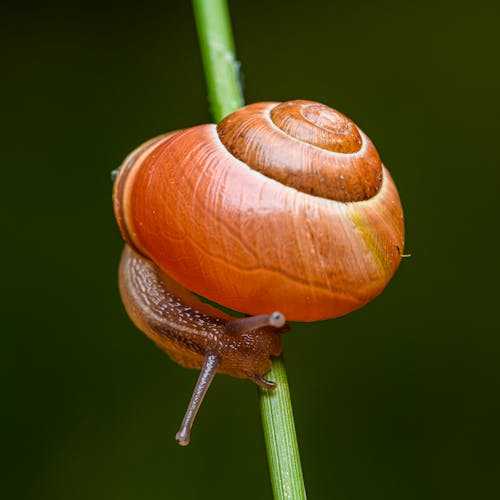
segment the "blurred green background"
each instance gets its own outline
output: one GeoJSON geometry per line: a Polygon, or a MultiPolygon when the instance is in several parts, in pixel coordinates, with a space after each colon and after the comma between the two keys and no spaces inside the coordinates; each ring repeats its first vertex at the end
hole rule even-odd
{"type": "MultiPolygon", "coordinates": [[[[292,2],[230,2],[235,37],[248,102],[300,98],[322,101],[349,115],[372,138],[398,185],[406,216],[408,257],[383,295],[361,310],[339,320],[295,326],[284,342],[306,484],[310,499],[497,499],[500,495],[499,384],[498,288],[499,278],[499,63],[499,2],[420,1],[292,2]]],[[[173,439],[198,374],[178,367],[131,325],[121,305],[115,281],[122,242],[112,214],[110,173],[137,144],[162,132],[210,121],[196,34],[189,2],[151,1],[111,3],[8,3],[2,14],[2,262],[2,418],[3,499],[241,499],[272,498],[255,387],[249,382],[218,376],[198,417],[190,447],[181,449],[173,439]]]]}

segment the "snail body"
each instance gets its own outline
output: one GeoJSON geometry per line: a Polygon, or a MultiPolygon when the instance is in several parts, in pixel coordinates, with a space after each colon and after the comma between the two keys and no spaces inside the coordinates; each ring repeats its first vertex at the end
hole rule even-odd
{"type": "Polygon", "coordinates": [[[191,428],[202,401],[217,371],[241,378],[247,378],[267,389],[273,389],[276,385],[263,377],[271,366],[270,355],[280,355],[282,346],[279,334],[287,330],[284,317],[279,311],[272,314],[237,319],[203,302],[170,278],[154,262],[139,255],[129,245],[125,245],[120,264],[119,275],[120,293],[128,314],[136,325],[140,329],[177,363],[184,367],[202,369],[181,427],[175,439],[182,445],[189,445],[191,428]]]}
{"type": "Polygon", "coordinates": [[[242,108],[215,125],[202,125],[153,139],[129,155],[120,170],[114,186],[114,209],[120,229],[129,247],[124,252],[120,269],[121,294],[133,321],[180,365],[204,369],[210,355],[218,362],[211,368],[267,385],[262,376],[269,366],[269,356],[281,353],[279,334],[285,330],[284,318],[297,321],[313,321],[341,316],[366,304],[384,289],[399,265],[404,244],[403,214],[396,187],[368,137],[348,118],[327,106],[309,101],[292,101],[285,103],[257,103],[242,108]],[[190,327],[178,310],[166,313],[158,304],[169,291],[180,298],[181,308],[189,306],[190,327]],[[196,299],[188,290],[229,308],[260,318],[234,319],[196,299]],[[246,349],[246,354],[229,360],[228,353],[246,349]],[[180,314],[181,322],[171,319],[180,314]]]}

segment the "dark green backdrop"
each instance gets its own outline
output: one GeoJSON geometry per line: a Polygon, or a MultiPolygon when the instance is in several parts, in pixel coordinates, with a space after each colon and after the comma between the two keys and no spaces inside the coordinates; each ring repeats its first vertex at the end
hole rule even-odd
{"type": "MultiPolygon", "coordinates": [[[[286,337],[286,356],[309,498],[343,500],[497,499],[500,494],[498,288],[499,269],[498,202],[499,183],[498,126],[499,50],[498,3],[443,1],[274,2],[269,1],[231,2],[233,25],[248,101],[306,98],[330,104],[353,118],[372,138],[398,184],[406,215],[407,252],[411,253],[384,294],[365,308],[335,321],[296,326],[286,337]]],[[[116,270],[122,244],[111,210],[109,173],[139,142],[164,131],[209,121],[201,62],[189,2],[136,2],[114,4],[12,3],[2,13],[2,280],[2,450],[5,498],[65,500],[110,499],[254,499],[271,497],[256,391],[253,384],[219,375],[197,420],[192,445],[182,450],[173,439],[197,374],[176,366],[134,328],[123,312],[116,286],[116,270]]]]}

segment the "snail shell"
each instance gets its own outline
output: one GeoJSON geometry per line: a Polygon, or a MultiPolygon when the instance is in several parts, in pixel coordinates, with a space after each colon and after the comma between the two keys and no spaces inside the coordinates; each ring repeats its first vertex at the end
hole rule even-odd
{"type": "Polygon", "coordinates": [[[298,100],[284,103],[265,102],[249,105],[230,115],[217,125],[203,125],[153,139],[129,155],[120,171],[114,190],[115,213],[124,238],[137,252],[155,262],[161,269],[187,289],[231,309],[256,315],[279,309],[289,320],[311,321],[341,316],[364,305],[384,289],[399,265],[404,244],[404,229],[402,207],[393,181],[370,140],[353,122],[337,111],[319,103],[298,100]]]}

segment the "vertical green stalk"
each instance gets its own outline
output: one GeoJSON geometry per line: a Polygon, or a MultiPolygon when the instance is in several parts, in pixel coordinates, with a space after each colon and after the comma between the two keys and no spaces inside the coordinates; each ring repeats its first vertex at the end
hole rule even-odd
{"type": "MultiPolygon", "coordinates": [[[[276,383],[277,387],[274,391],[260,390],[260,400],[264,434],[274,495],[275,500],[301,500],[306,498],[289,390],[283,358],[275,359],[271,371],[265,376],[276,383]]],[[[234,46],[228,9],[225,0],[193,0],[193,5],[205,71],[211,112],[217,122],[243,105],[244,101],[239,80],[239,64],[235,57],[234,46]]]]}
{"type": "Polygon", "coordinates": [[[265,377],[277,383],[277,387],[272,391],[260,388],[260,402],[264,433],[273,490],[275,499],[292,500],[301,500],[306,498],[305,488],[301,466],[289,389],[283,357],[282,356],[274,360],[271,371],[265,377]]]}
{"type": "Polygon", "coordinates": [[[205,72],[211,112],[216,122],[220,121],[227,115],[244,105],[244,100],[239,79],[239,64],[236,60],[228,8],[225,0],[193,0],[193,6],[205,72]]]}

